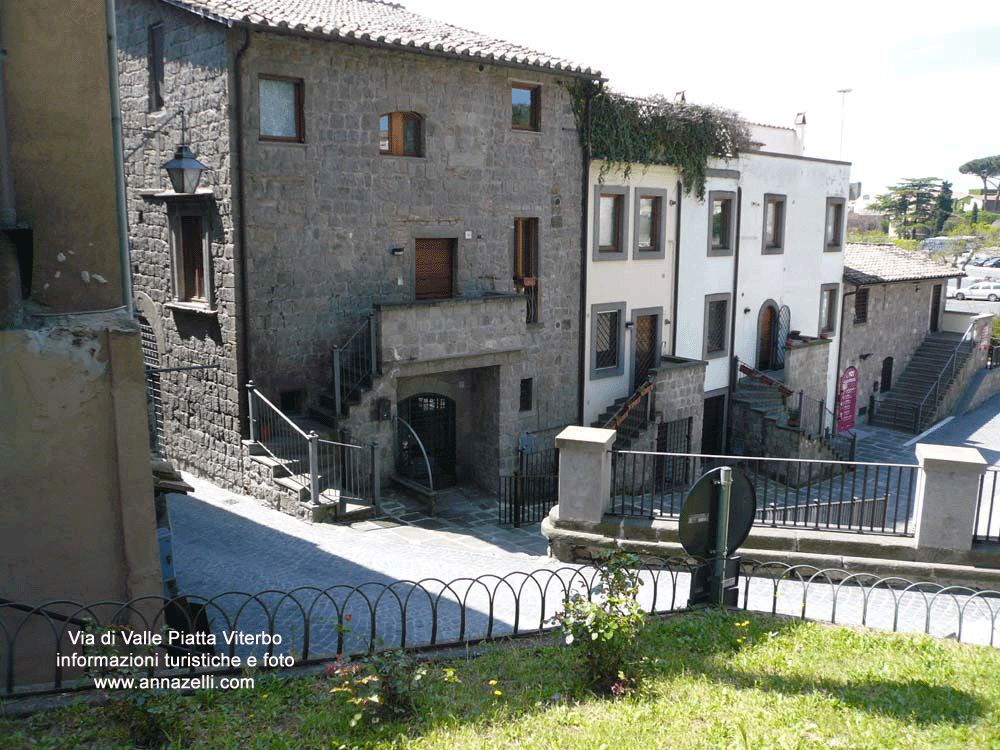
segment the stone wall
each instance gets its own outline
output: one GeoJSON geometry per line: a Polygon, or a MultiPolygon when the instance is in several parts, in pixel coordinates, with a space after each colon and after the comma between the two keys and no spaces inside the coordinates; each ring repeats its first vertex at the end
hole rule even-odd
{"type": "Polygon", "coordinates": [[[849,366],[857,367],[859,378],[857,408],[867,407],[871,395],[877,392],[884,358],[892,356],[893,360],[893,379],[897,380],[928,333],[930,326],[931,295],[936,282],[946,287],[945,280],[936,281],[904,282],[867,287],[869,291],[867,323],[854,324],[856,286],[845,284],[844,313],[841,325],[841,350],[838,379],[849,366]]]}
{"type": "Polygon", "coordinates": [[[690,452],[700,451],[704,408],[704,381],[707,362],[700,360],[684,360],[672,356],[663,360],[657,374],[655,390],[658,417],[660,422],[669,422],[692,417],[690,452]]]}
{"type": "Polygon", "coordinates": [[[156,333],[161,367],[209,366],[205,369],[166,373],[161,376],[165,430],[165,452],[177,466],[234,487],[241,486],[240,401],[237,362],[237,317],[231,170],[232,155],[229,119],[229,41],[224,27],[155,0],[120,0],[118,7],[119,72],[122,103],[128,217],[137,312],[146,318],[156,333]],[[210,220],[210,282],[215,296],[214,309],[197,310],[174,305],[167,200],[154,195],[170,188],[162,164],[170,159],[181,138],[181,118],[175,114],[183,106],[187,143],[207,169],[199,185],[210,220]],[[147,50],[150,24],[164,23],[164,108],[158,112],[148,112],[147,50]]]}
{"type": "Polygon", "coordinates": [[[798,407],[798,391],[803,392],[802,411],[800,423],[809,433],[817,433],[824,427],[830,427],[831,417],[826,417],[825,423],[820,423],[819,402],[824,402],[824,417],[832,405],[825,403],[829,357],[831,356],[830,339],[812,339],[807,341],[794,339],[792,345],[786,347],[785,360],[785,386],[794,391],[793,395],[788,397],[787,406],[798,407]]]}

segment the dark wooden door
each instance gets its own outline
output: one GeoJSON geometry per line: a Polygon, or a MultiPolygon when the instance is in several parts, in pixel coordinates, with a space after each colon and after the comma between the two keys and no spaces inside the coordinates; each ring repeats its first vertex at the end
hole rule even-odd
{"type": "Polygon", "coordinates": [[[450,298],[453,293],[454,263],[454,252],[455,240],[448,238],[435,238],[431,239],[417,239],[415,245],[415,299],[431,299],[450,298]]]}
{"type": "Polygon", "coordinates": [[[703,425],[701,453],[711,455],[721,455],[724,442],[726,395],[718,395],[704,399],[703,425]]]}
{"type": "Polygon", "coordinates": [[[880,392],[886,392],[891,390],[893,373],[893,357],[887,357],[883,360],[880,381],[880,392]]]}
{"type": "Polygon", "coordinates": [[[633,390],[639,387],[645,380],[649,373],[655,366],[658,352],[657,339],[657,315],[641,315],[636,317],[634,329],[635,333],[635,341],[633,390]]]}
{"type": "Polygon", "coordinates": [[[761,313],[758,349],[758,356],[757,369],[763,371],[774,369],[774,356],[775,342],[774,338],[776,325],[776,309],[768,304],[761,313]]]}
{"type": "Polygon", "coordinates": [[[930,324],[929,328],[931,332],[937,332],[939,329],[939,323],[941,303],[941,299],[942,285],[934,285],[932,289],[931,309],[930,318],[930,324]]]}

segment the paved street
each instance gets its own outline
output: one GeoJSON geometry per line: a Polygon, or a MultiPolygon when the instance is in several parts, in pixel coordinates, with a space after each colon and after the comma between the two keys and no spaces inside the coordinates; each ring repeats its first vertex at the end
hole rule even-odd
{"type": "MultiPolygon", "coordinates": [[[[565,588],[572,586],[577,569],[549,558],[537,523],[517,530],[497,525],[495,497],[458,487],[442,494],[437,517],[428,516],[417,502],[395,493],[385,497],[385,518],[345,526],[306,523],[192,477],[185,477],[196,489],[190,496],[171,495],[169,505],[173,528],[176,575],[182,592],[200,598],[219,597],[226,592],[299,592],[280,605],[281,593],[266,594],[247,604],[247,596],[224,595],[216,602],[231,618],[229,629],[259,632],[270,628],[287,634],[285,648],[300,654],[307,643],[302,621],[309,619],[309,652],[338,650],[336,624],[351,614],[346,648],[361,647],[371,635],[372,618],[376,619],[376,638],[408,644],[536,627],[557,610],[565,588]],[[420,587],[398,581],[425,581],[420,587]]],[[[900,629],[923,632],[931,609],[931,632],[941,636],[958,633],[960,618],[964,641],[988,642],[998,623],[999,599],[939,597],[915,591],[902,595],[882,590],[865,599],[861,589],[820,583],[807,586],[807,616],[890,628],[898,616],[900,629]]],[[[995,397],[973,413],[951,421],[923,439],[927,442],[978,447],[991,464],[1000,464],[1000,397],[995,397]]],[[[914,436],[878,428],[861,428],[857,460],[915,464],[914,447],[905,445],[914,436]]],[[[798,615],[802,609],[804,583],[757,580],[751,585],[750,608],[798,615]]],[[[666,608],[685,605],[689,586],[686,572],[673,577],[663,574],[643,588],[647,606],[666,608]]],[[[222,629],[225,618],[209,609],[215,630],[222,629]]]]}

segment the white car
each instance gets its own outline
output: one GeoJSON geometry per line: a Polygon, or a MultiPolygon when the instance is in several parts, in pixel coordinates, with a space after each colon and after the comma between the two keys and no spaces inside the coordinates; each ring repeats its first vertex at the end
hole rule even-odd
{"type": "Polygon", "coordinates": [[[981,281],[956,290],[954,295],[955,299],[960,300],[968,299],[973,300],[987,300],[993,302],[1000,300],[1000,282],[996,281],[981,281]]]}

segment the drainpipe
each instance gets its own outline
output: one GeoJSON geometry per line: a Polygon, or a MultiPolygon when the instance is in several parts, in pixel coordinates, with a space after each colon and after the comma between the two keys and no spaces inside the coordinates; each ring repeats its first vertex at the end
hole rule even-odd
{"type": "Polygon", "coordinates": [[[131,266],[124,171],[124,149],[121,124],[121,110],[118,73],[115,0],[105,0],[105,15],[107,31],[107,52],[111,113],[112,147],[114,167],[122,298],[124,308],[129,317],[133,317],[134,311],[131,272],[131,266]]]}
{"type": "Polygon", "coordinates": [[[588,260],[588,208],[590,200],[589,177],[589,170],[591,163],[591,107],[592,93],[588,85],[585,102],[584,123],[585,132],[582,144],[582,189],[581,244],[579,326],[578,383],[578,424],[584,425],[584,398],[587,368],[586,333],[587,272],[588,260]]]}
{"type": "Polygon", "coordinates": [[[671,355],[676,355],[676,348],[678,324],[679,297],[679,276],[681,251],[680,247],[681,235],[681,214],[682,184],[681,180],[677,180],[676,187],[677,200],[675,230],[675,251],[673,275],[673,294],[671,340],[671,355]]]}
{"type": "Polygon", "coordinates": [[[736,220],[733,263],[733,279],[730,309],[731,316],[729,341],[730,345],[728,393],[726,403],[726,411],[725,428],[723,432],[723,453],[728,454],[729,449],[732,407],[732,395],[735,389],[737,372],[735,349],[735,334],[739,268],[742,204],[742,188],[737,186],[736,209],[736,220]]]}
{"type": "Polygon", "coordinates": [[[833,404],[834,423],[833,430],[836,434],[836,421],[839,410],[839,404],[840,394],[839,390],[840,378],[842,374],[842,353],[845,330],[845,314],[847,297],[856,295],[858,287],[855,285],[855,290],[851,292],[845,292],[842,297],[842,304],[838,342],[836,365],[836,381],[833,404]]]}
{"type": "MultiPolygon", "coordinates": [[[[235,122],[236,157],[234,166],[235,178],[230,180],[235,183],[236,220],[235,269],[237,280],[238,306],[239,312],[236,323],[236,333],[238,350],[237,365],[237,381],[244,384],[251,374],[248,313],[248,285],[246,267],[246,230],[244,173],[243,114],[242,60],[251,42],[250,28],[244,28],[244,41],[234,58],[234,82],[232,118],[235,122]]],[[[244,388],[237,388],[240,394],[239,407],[241,433],[248,434],[248,412],[247,395],[244,388]]]]}
{"type": "Polygon", "coordinates": [[[10,157],[9,134],[7,124],[7,106],[5,89],[3,64],[6,57],[6,50],[2,48],[2,41],[0,41],[0,228],[11,228],[16,227],[16,206],[10,157]]]}

